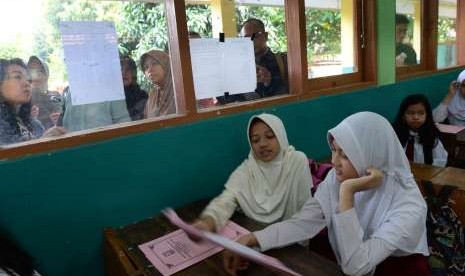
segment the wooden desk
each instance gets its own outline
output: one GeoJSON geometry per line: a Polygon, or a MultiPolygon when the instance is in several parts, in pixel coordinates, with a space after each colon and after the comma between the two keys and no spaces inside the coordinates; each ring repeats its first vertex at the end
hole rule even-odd
{"type": "MultiPolygon", "coordinates": [[[[161,216],[157,216],[119,229],[106,228],[104,231],[104,250],[105,272],[107,276],[138,276],[161,275],[145,257],[143,253],[139,250],[138,245],[154,239],[176,230],[176,227],[170,224],[167,219],[161,216]]],[[[265,253],[277,258],[294,270],[304,275],[339,276],[343,275],[337,264],[299,245],[293,245],[287,247],[268,251],[265,253]]],[[[211,256],[207,259],[173,275],[199,275],[203,276],[216,275],[228,275],[223,268],[223,264],[222,253],[211,256]]],[[[208,201],[201,201],[177,210],[180,217],[187,221],[191,221],[196,218],[208,201]]],[[[232,220],[251,231],[262,229],[263,226],[241,215],[235,215],[232,220]]],[[[258,265],[251,264],[250,268],[239,275],[275,275],[270,270],[258,265]]]]}
{"type": "Polygon", "coordinates": [[[418,182],[422,180],[426,180],[430,181],[437,175],[445,169],[445,168],[441,167],[437,167],[435,166],[422,164],[414,163],[410,163],[411,169],[416,181],[418,182]]]}
{"type": "Polygon", "coordinates": [[[457,168],[451,167],[447,167],[434,177],[431,181],[433,182],[436,193],[439,192],[441,185],[451,185],[456,186],[459,188],[453,192],[451,196],[452,203],[452,208],[458,216],[462,224],[465,225],[465,170],[457,168]]]}
{"type": "Polygon", "coordinates": [[[433,177],[431,181],[436,184],[445,185],[451,185],[459,187],[459,189],[465,190],[465,170],[463,169],[452,167],[446,167],[446,168],[433,177]]]}
{"type": "Polygon", "coordinates": [[[440,131],[441,139],[443,143],[444,147],[448,153],[448,165],[451,166],[464,165],[461,163],[465,162],[465,128],[458,126],[449,125],[437,123],[436,125],[440,131]]]}

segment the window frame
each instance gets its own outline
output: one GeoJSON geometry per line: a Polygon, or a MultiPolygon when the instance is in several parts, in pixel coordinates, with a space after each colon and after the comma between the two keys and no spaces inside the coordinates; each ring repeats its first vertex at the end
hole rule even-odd
{"type": "MultiPolygon", "coordinates": [[[[376,43],[375,24],[376,13],[375,0],[356,0],[356,13],[364,6],[364,17],[354,16],[354,18],[364,18],[364,37],[366,47],[357,53],[358,73],[324,77],[316,79],[308,79],[306,44],[305,0],[285,0],[285,20],[287,36],[288,54],[289,94],[254,101],[197,110],[192,73],[186,17],[185,0],[164,0],[169,38],[169,45],[173,78],[178,109],[176,115],[159,118],[152,118],[108,126],[101,129],[93,129],[69,133],[62,136],[50,138],[43,138],[10,145],[0,148],[0,160],[8,160],[34,154],[51,152],[137,134],[146,133],[162,128],[175,126],[230,114],[234,114],[255,109],[265,108],[281,104],[296,102],[324,95],[341,93],[376,85],[376,43]]],[[[357,38],[362,33],[357,29],[357,38]]],[[[363,25],[357,23],[358,29],[363,25]]]]}
{"type": "MultiPolygon", "coordinates": [[[[422,25],[421,46],[422,50],[420,54],[421,56],[421,63],[418,65],[396,67],[396,80],[401,80],[419,76],[422,76],[438,72],[445,72],[452,71],[465,66],[465,41],[458,39],[456,40],[457,46],[457,64],[453,66],[442,68],[437,67],[438,30],[439,0],[422,0],[422,25]]],[[[465,0],[457,0],[457,25],[456,29],[457,37],[465,37],[465,0]]]]}
{"type": "Polygon", "coordinates": [[[376,9],[374,1],[354,0],[354,4],[355,8],[353,17],[355,21],[354,53],[355,63],[357,67],[357,72],[336,75],[314,78],[307,78],[308,87],[310,91],[316,91],[324,89],[330,89],[358,83],[376,80],[376,62],[368,62],[368,60],[375,61],[376,59],[376,46],[376,40],[374,36],[374,27],[377,24],[369,24],[372,22],[374,23],[376,9]]]}

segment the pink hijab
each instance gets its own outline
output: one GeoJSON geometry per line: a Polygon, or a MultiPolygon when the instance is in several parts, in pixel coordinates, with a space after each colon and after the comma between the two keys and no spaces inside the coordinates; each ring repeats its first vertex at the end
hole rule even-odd
{"type": "Polygon", "coordinates": [[[176,112],[176,105],[173,85],[172,80],[172,76],[170,66],[170,61],[169,56],[167,53],[157,50],[151,50],[141,56],[140,63],[142,67],[147,57],[151,57],[157,61],[161,65],[162,65],[165,71],[165,79],[161,85],[153,84],[155,88],[151,90],[149,94],[144,113],[146,118],[163,116],[177,113],[176,112]]]}

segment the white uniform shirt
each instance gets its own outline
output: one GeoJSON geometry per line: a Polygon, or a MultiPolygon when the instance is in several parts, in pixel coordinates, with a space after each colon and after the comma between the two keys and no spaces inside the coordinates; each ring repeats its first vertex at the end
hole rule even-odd
{"type": "Polygon", "coordinates": [[[433,111],[433,118],[434,122],[440,123],[444,121],[447,117],[449,124],[459,126],[465,126],[465,121],[463,120],[458,119],[450,114],[449,115],[448,106],[444,104],[441,102],[433,111]]]}
{"type": "MultiPolygon", "coordinates": [[[[448,154],[440,140],[437,140],[436,146],[433,148],[432,157],[433,157],[433,161],[432,165],[441,167],[445,167],[447,162],[448,154]]],[[[409,134],[415,137],[414,150],[414,163],[417,163],[424,164],[424,158],[423,145],[419,143],[419,137],[416,133],[412,132],[409,134]]],[[[406,143],[404,147],[404,152],[406,149],[407,144],[406,143]]]]}

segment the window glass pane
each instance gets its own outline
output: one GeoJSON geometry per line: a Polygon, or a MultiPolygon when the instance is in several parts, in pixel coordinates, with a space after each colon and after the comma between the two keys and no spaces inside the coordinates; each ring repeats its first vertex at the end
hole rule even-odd
{"type": "Polygon", "coordinates": [[[0,146],[51,135],[104,127],[133,120],[176,114],[176,104],[172,80],[164,2],[150,3],[146,1],[111,1],[77,0],[70,1],[54,0],[2,0],[0,4],[0,10],[5,11],[0,19],[2,34],[0,41],[0,58],[8,60],[2,60],[0,68],[0,97],[0,146]],[[140,63],[142,57],[147,69],[145,76],[140,63]],[[17,60],[12,58],[22,59],[27,67],[17,60]],[[12,74],[15,67],[19,76],[12,74]]]}
{"type": "Polygon", "coordinates": [[[421,26],[422,22],[421,18],[422,2],[421,0],[396,0],[395,38],[396,40],[396,66],[405,66],[418,64],[420,63],[421,43],[421,26]]]}
{"type": "Polygon", "coordinates": [[[356,33],[354,11],[354,0],[348,0],[314,1],[307,0],[305,13],[306,18],[308,69],[308,78],[315,78],[357,72],[357,68],[355,56],[356,53],[354,39],[356,33]]]}
{"type": "Polygon", "coordinates": [[[249,0],[216,0],[206,4],[202,4],[186,1],[187,24],[190,34],[190,41],[195,90],[198,108],[208,108],[280,95],[288,93],[287,68],[287,41],[285,29],[285,21],[284,0],[269,1],[249,0]],[[208,65],[209,74],[205,74],[205,70],[200,70],[202,62],[208,65]],[[219,43],[219,33],[225,33],[225,43],[219,43]],[[238,42],[235,46],[228,46],[232,41],[238,42]],[[242,43],[249,47],[237,52],[240,47],[245,47],[242,43]],[[233,58],[234,51],[239,54],[238,58],[233,58]],[[250,63],[249,67],[245,66],[247,59],[250,63]],[[203,76],[196,72],[204,72],[203,76]],[[247,83],[251,84],[241,88],[247,83]]]}
{"type": "Polygon", "coordinates": [[[457,4],[457,0],[440,0],[439,3],[438,26],[438,37],[437,60],[437,67],[442,68],[457,65],[457,51],[456,34],[457,4]]]}

